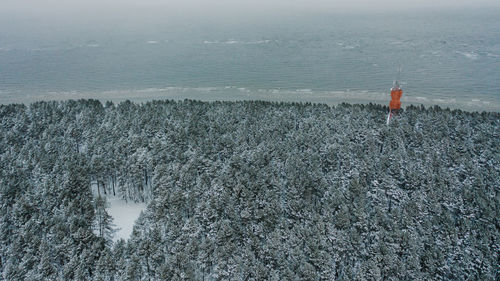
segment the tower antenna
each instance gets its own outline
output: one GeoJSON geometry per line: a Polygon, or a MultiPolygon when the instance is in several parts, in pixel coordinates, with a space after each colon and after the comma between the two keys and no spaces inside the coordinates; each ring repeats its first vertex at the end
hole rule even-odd
{"type": "Polygon", "coordinates": [[[398,68],[398,73],[396,81],[400,81],[401,77],[402,68],[400,62],[398,68]]]}

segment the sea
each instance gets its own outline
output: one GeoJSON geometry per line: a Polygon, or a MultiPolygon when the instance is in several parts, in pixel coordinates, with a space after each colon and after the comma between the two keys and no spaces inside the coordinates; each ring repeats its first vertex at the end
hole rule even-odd
{"type": "Polygon", "coordinates": [[[119,102],[127,99],[140,102],[156,99],[243,100],[294,101],[333,104],[344,102],[388,104],[393,81],[400,80],[404,91],[403,106],[410,104],[476,111],[500,111],[500,10],[417,11],[342,14],[338,13],[295,14],[282,17],[247,20],[178,20],[170,22],[168,17],[143,23],[114,20],[74,24],[69,16],[64,22],[18,19],[14,15],[0,20],[0,104],[29,103],[41,100],[59,100],[89,98],[119,102]]]}

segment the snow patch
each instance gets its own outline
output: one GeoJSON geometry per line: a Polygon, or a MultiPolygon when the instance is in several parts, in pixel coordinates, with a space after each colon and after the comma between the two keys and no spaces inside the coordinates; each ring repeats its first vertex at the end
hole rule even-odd
{"type": "Polygon", "coordinates": [[[112,241],[116,241],[122,239],[127,240],[131,235],[135,222],[139,217],[141,213],[146,207],[146,203],[137,203],[130,201],[126,202],[126,201],[118,197],[108,197],[107,200],[109,204],[108,212],[113,218],[113,222],[115,226],[116,231],[112,241]]]}

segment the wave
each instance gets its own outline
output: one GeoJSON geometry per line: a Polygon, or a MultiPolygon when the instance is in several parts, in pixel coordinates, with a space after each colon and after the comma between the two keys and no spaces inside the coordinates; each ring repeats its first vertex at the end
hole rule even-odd
{"type": "Polygon", "coordinates": [[[432,51],[431,53],[432,55],[437,57],[441,57],[441,51],[432,51]]]}
{"type": "Polygon", "coordinates": [[[362,46],[360,44],[354,43],[355,44],[350,43],[338,42],[337,45],[341,47],[344,50],[353,50],[358,49],[362,46]]]}
{"type": "Polygon", "coordinates": [[[40,47],[38,48],[31,48],[30,50],[34,52],[43,52],[58,51],[63,50],[63,48],[53,47],[40,47]]]}
{"type": "Polygon", "coordinates": [[[457,54],[460,54],[464,56],[469,59],[473,60],[477,60],[479,58],[479,54],[478,54],[474,52],[468,52],[456,51],[457,54]]]}
{"type": "Polygon", "coordinates": [[[250,45],[267,44],[273,42],[273,40],[266,40],[246,41],[242,41],[231,39],[229,39],[225,41],[212,41],[206,40],[202,42],[205,44],[215,44],[234,45],[250,45]]]}
{"type": "MultiPolygon", "coordinates": [[[[20,50],[27,50],[33,52],[50,52],[65,51],[78,49],[83,48],[97,48],[101,47],[101,45],[97,43],[85,43],[87,44],[82,44],[66,46],[58,46],[38,47],[25,49],[21,48],[20,50]]],[[[1,47],[0,50],[1,52],[1,47]]]]}

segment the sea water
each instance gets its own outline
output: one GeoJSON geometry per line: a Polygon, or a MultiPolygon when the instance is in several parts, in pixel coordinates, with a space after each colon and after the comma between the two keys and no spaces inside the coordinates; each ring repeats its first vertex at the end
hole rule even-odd
{"type": "Polygon", "coordinates": [[[112,25],[84,24],[33,24],[26,20],[2,19],[0,26],[0,104],[41,101],[73,98],[93,98],[116,101],[127,99],[138,101],[157,99],[245,100],[250,99],[281,101],[306,101],[332,104],[343,102],[388,104],[389,90],[394,80],[400,79],[404,90],[403,105],[420,104],[474,110],[500,111],[500,11],[443,11],[341,15],[337,14],[299,15],[282,18],[248,21],[215,21],[169,22],[168,18],[149,24],[137,25],[125,22],[112,25]]]}

